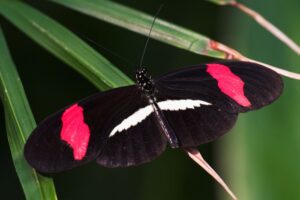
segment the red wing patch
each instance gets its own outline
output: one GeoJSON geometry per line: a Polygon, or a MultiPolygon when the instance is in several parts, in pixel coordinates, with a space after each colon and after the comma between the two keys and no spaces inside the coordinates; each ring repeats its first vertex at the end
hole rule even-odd
{"type": "Polygon", "coordinates": [[[83,108],[75,104],[64,111],[64,112],[61,119],[62,121],[62,129],[60,134],[61,140],[62,140],[68,143],[73,150],[73,156],[75,160],[82,160],[86,154],[89,141],[90,137],[90,131],[88,126],[84,121],[83,108]]]}
{"type": "Polygon", "coordinates": [[[251,104],[247,97],[245,96],[244,91],[244,84],[245,84],[241,79],[241,78],[234,74],[227,66],[220,64],[207,64],[207,70],[206,70],[213,78],[217,80],[219,89],[225,94],[242,106],[247,107],[251,106],[251,104]]]}

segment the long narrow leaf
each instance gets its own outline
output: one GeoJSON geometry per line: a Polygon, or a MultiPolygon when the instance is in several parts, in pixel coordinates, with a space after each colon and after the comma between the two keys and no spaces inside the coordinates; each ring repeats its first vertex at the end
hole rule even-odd
{"type": "Polygon", "coordinates": [[[236,3],[236,0],[205,0],[216,4],[223,5],[227,5],[236,3]]]}
{"type": "Polygon", "coordinates": [[[25,141],[35,126],[35,122],[26,97],[23,87],[15,67],[12,61],[1,29],[0,30],[0,88],[1,98],[4,106],[7,134],[13,160],[17,173],[27,199],[39,199],[43,200],[47,199],[52,200],[56,199],[55,189],[51,179],[40,176],[30,167],[28,165],[23,156],[23,149],[25,141]]]}
{"type": "MultiPolygon", "coordinates": [[[[165,21],[157,19],[151,33],[151,37],[158,40],[183,49],[199,54],[222,59],[235,59],[258,63],[263,65],[275,71],[284,76],[291,78],[300,80],[300,74],[294,73],[248,58],[231,48],[202,35],[165,21]]],[[[153,21],[153,16],[148,15],[141,12],[111,1],[103,0],[49,0],[94,17],[108,22],[144,35],[149,35],[149,30],[153,21]]],[[[232,1],[229,0],[220,1],[216,0],[213,2],[222,2],[226,4],[232,1]]]]}
{"type": "MultiPolygon", "coordinates": [[[[148,35],[150,27],[153,21],[153,16],[145,14],[141,12],[125,6],[116,3],[112,1],[102,0],[50,0],[52,1],[78,11],[94,17],[125,28],[144,35],[148,35]]],[[[183,49],[187,49],[193,52],[198,54],[207,55],[218,58],[226,58],[227,54],[221,51],[213,49],[212,44],[213,42],[209,38],[202,35],[194,32],[190,30],[180,27],[168,22],[158,19],[157,19],[155,23],[154,27],[151,33],[151,37],[158,40],[175,46],[183,49]]]]}
{"type": "Polygon", "coordinates": [[[61,25],[37,10],[22,2],[17,0],[2,0],[0,3],[0,13],[35,41],[48,50],[53,54],[68,64],[83,75],[100,89],[104,89],[131,84],[133,82],[118,69],[74,34],[61,25]]]}

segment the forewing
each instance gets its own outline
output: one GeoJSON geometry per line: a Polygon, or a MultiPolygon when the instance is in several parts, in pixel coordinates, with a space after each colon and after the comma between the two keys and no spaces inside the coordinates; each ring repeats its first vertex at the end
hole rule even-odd
{"type": "Polygon", "coordinates": [[[216,106],[233,113],[244,112],[251,110],[258,109],[271,103],[279,97],[282,92],[283,84],[281,77],[275,72],[267,68],[260,65],[248,62],[232,61],[227,62],[220,62],[205,64],[189,67],[172,72],[155,79],[155,83],[158,90],[163,93],[167,92],[172,95],[184,98],[204,99],[210,101],[216,106]]]}
{"type": "Polygon", "coordinates": [[[213,63],[189,67],[169,73],[155,79],[155,84],[157,89],[156,94],[158,101],[175,100],[181,100],[194,101],[199,100],[204,101],[210,104],[189,108],[188,106],[184,109],[174,109],[177,105],[169,105],[171,109],[167,109],[161,108],[169,123],[174,130],[182,147],[193,147],[215,140],[230,130],[233,126],[237,118],[238,113],[260,108],[271,103],[280,96],[283,86],[281,78],[277,73],[262,66],[253,63],[232,61],[233,62],[223,62],[213,63]]]}
{"type": "MultiPolygon", "coordinates": [[[[42,121],[33,132],[27,141],[24,152],[26,158],[30,165],[34,167],[37,171],[48,173],[64,171],[95,159],[99,156],[104,146],[108,143],[105,149],[110,148],[109,135],[115,126],[121,123],[129,114],[134,112],[140,108],[145,107],[148,103],[141,95],[136,86],[130,86],[112,90],[94,95],[89,97],[63,109],[42,121]]],[[[138,138],[131,142],[140,142],[138,138]]],[[[150,122],[147,122],[147,127],[150,126],[150,122]]],[[[123,142],[129,142],[126,140],[123,142]]],[[[131,145],[128,143],[125,145],[131,145]]]]}

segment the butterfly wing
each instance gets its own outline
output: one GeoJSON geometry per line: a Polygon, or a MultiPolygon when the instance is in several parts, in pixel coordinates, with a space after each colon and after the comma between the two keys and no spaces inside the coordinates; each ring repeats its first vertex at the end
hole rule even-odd
{"type": "MultiPolygon", "coordinates": [[[[230,113],[215,105],[209,101],[203,101],[206,103],[199,106],[192,107],[188,105],[185,107],[183,106],[179,109],[167,109],[163,108],[163,113],[168,122],[170,126],[174,131],[176,135],[179,142],[179,147],[196,147],[202,144],[210,142],[218,138],[228,132],[234,125],[236,121],[238,114],[236,113],[230,113]]],[[[161,101],[162,102],[176,102],[180,101],[189,103],[190,102],[195,102],[202,99],[182,99],[178,100],[178,97],[170,96],[164,92],[163,99],[167,98],[169,100],[161,101]]]]}
{"type": "Polygon", "coordinates": [[[125,120],[126,124],[131,126],[126,129],[121,130],[112,136],[110,138],[97,159],[97,163],[104,166],[109,167],[123,167],[134,166],[142,164],[151,161],[157,157],[165,150],[167,142],[165,138],[161,132],[160,133],[159,125],[155,123],[156,121],[155,117],[152,111],[150,105],[145,107],[141,108],[130,115],[125,120]],[[137,118],[141,118],[137,124],[133,123],[130,119],[137,120],[137,118]],[[145,109],[149,109],[150,112],[145,111],[145,109]],[[139,111],[143,111],[139,113],[139,111]],[[144,116],[149,115],[146,117],[144,116]]]}
{"type": "Polygon", "coordinates": [[[279,97],[283,89],[283,83],[281,77],[274,71],[255,63],[235,61],[229,61],[225,62],[220,62],[205,64],[184,68],[164,75],[156,79],[155,82],[156,86],[161,93],[167,92],[172,95],[199,99],[199,97],[212,101],[221,108],[225,108],[230,112],[238,113],[258,109],[271,103],[279,97]]]}
{"type": "Polygon", "coordinates": [[[208,102],[211,105],[205,105],[191,109],[183,109],[179,111],[167,109],[163,111],[170,125],[174,129],[182,147],[194,147],[209,142],[218,138],[230,130],[233,126],[239,112],[245,112],[251,110],[258,109],[271,103],[279,97],[283,88],[283,84],[280,76],[275,72],[260,65],[246,62],[241,62],[234,61],[230,62],[220,62],[194,66],[172,72],[155,79],[155,85],[157,89],[157,95],[161,101],[166,99],[197,100],[208,102]]]}
{"type": "MultiPolygon", "coordinates": [[[[129,86],[97,94],[80,101],[50,116],[40,123],[27,140],[24,151],[25,157],[30,165],[40,172],[50,173],[64,171],[75,167],[96,159],[101,153],[105,147],[105,151],[115,151],[109,148],[117,147],[109,144],[111,144],[109,135],[116,126],[131,113],[137,110],[141,107],[145,107],[148,103],[142,96],[136,86],[129,86]]],[[[124,138],[123,144],[119,148],[124,146],[131,147],[132,143],[143,145],[143,142],[147,142],[147,138],[140,142],[139,134],[133,133],[139,137],[133,140],[124,138]]],[[[159,148],[157,145],[157,151],[161,152],[165,143],[155,134],[155,140],[159,140],[159,148]]],[[[147,155],[142,158],[136,158],[141,161],[144,159],[149,159],[147,155]]],[[[152,126],[151,122],[147,122],[147,127],[152,126]]],[[[149,128],[150,131],[156,128],[149,128]]],[[[150,153],[152,157],[156,155],[150,153]]],[[[132,135],[127,136],[129,139],[132,135]]],[[[147,137],[151,138],[151,134],[147,137]]]]}

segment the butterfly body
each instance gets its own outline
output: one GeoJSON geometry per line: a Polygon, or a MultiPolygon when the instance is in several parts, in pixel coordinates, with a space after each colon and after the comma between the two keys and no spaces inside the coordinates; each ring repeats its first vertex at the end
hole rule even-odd
{"type": "Polygon", "coordinates": [[[283,88],[282,79],[277,73],[260,65],[247,62],[232,61],[228,62],[219,62],[197,65],[176,70],[153,79],[145,68],[140,68],[136,74],[136,84],[93,95],[64,108],[42,121],[33,132],[27,141],[24,152],[28,163],[40,172],[61,172],[94,160],[99,164],[108,167],[123,167],[134,166],[149,162],[158,157],[165,149],[168,143],[172,148],[183,148],[196,147],[200,145],[217,139],[229,131],[234,125],[239,113],[258,109],[271,103],[279,97],[283,88]]]}
{"type": "Polygon", "coordinates": [[[155,118],[156,123],[159,128],[161,133],[165,136],[169,143],[172,148],[178,148],[179,146],[179,142],[174,130],[172,128],[169,124],[166,118],[158,105],[156,101],[155,92],[157,92],[156,88],[155,90],[155,86],[150,74],[146,68],[142,67],[143,68],[138,69],[136,73],[136,81],[139,88],[143,94],[148,100],[149,104],[152,108],[154,112],[155,118]]]}

